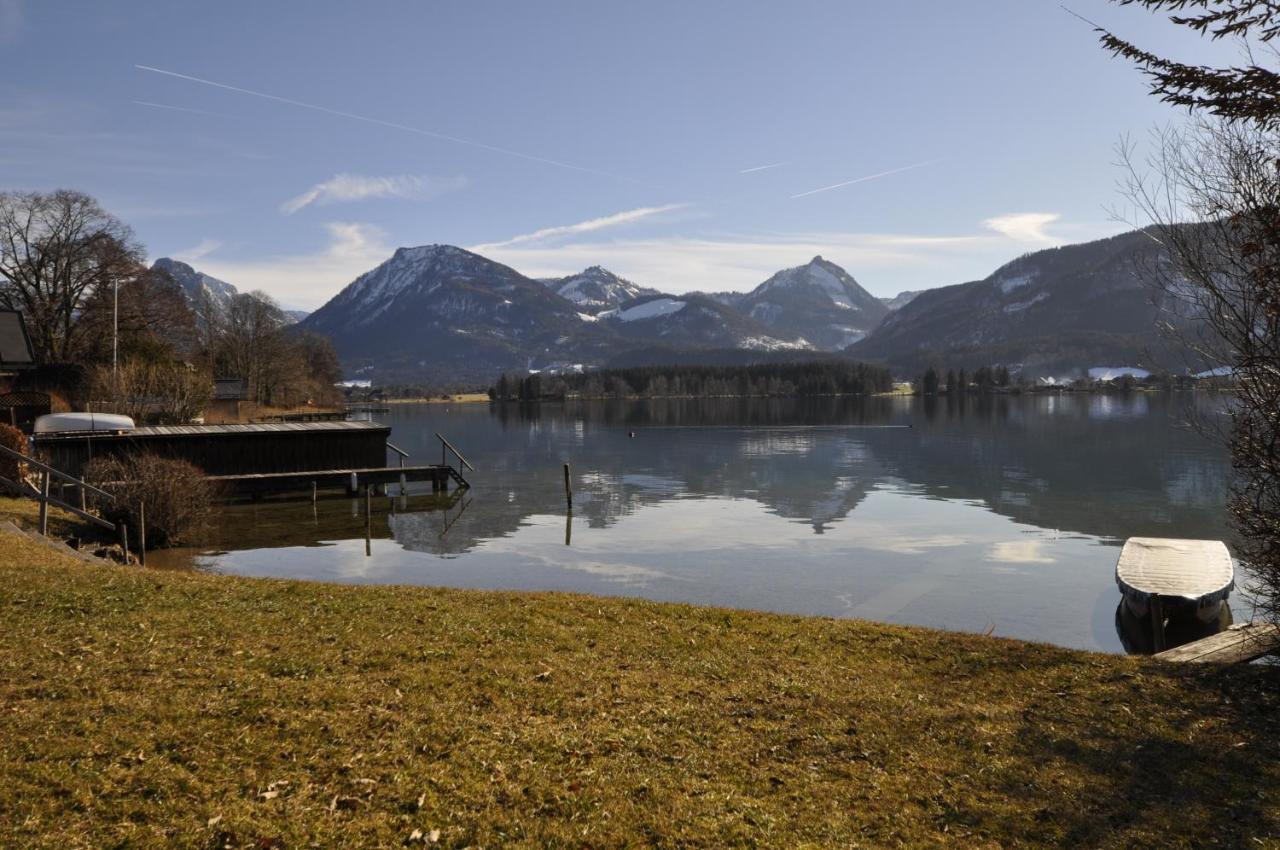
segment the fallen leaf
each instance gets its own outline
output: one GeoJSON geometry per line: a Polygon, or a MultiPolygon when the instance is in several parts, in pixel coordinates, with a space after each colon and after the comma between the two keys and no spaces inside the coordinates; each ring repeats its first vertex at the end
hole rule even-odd
{"type": "Polygon", "coordinates": [[[551,677],[552,671],[549,669],[535,675],[533,680],[545,680],[551,677]]]}
{"type": "Polygon", "coordinates": [[[206,825],[209,828],[211,828],[219,823],[222,819],[222,815],[216,815],[216,816],[209,818],[206,825]]]}

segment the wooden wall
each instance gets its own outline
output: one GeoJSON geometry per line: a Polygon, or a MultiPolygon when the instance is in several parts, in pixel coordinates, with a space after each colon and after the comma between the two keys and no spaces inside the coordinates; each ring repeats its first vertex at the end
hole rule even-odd
{"type": "Polygon", "coordinates": [[[89,458],[147,452],[189,461],[209,475],[226,475],[386,467],[386,445],[391,429],[384,426],[372,426],[358,429],[264,430],[231,430],[242,426],[205,426],[176,429],[144,429],[143,433],[118,435],[38,437],[35,442],[37,455],[55,468],[78,476],[89,458]]]}

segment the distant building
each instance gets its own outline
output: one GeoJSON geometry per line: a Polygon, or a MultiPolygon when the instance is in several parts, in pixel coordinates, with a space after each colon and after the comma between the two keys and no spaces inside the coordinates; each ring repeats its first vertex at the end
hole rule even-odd
{"type": "Polygon", "coordinates": [[[353,380],[345,380],[338,383],[334,386],[345,389],[368,389],[372,387],[372,381],[368,379],[355,379],[353,380]]]}
{"type": "Polygon", "coordinates": [[[215,401],[242,401],[248,399],[248,390],[247,381],[240,379],[216,379],[214,383],[214,390],[213,397],[215,401]]]}

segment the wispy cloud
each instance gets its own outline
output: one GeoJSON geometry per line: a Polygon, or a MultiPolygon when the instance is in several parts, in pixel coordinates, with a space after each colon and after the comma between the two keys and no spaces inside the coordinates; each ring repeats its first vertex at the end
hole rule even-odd
{"type": "Polygon", "coordinates": [[[1063,241],[1046,232],[1045,228],[1059,219],[1061,215],[1054,213],[1016,213],[992,217],[983,222],[984,226],[1007,237],[1018,241],[1048,244],[1058,243],[1063,241]]]}
{"type": "Polygon", "coordinates": [[[468,182],[466,176],[438,177],[422,175],[378,176],[365,176],[353,174],[338,174],[331,178],[316,184],[305,192],[285,202],[281,207],[283,214],[290,215],[312,204],[323,206],[328,204],[380,198],[427,199],[464,188],[468,182]]]}
{"type": "Polygon", "coordinates": [[[220,240],[204,238],[195,246],[175,253],[174,258],[193,264],[203,259],[221,248],[223,244],[220,240]]]}
{"type": "Polygon", "coordinates": [[[327,107],[277,95],[266,93],[150,66],[135,64],[136,69],[271,101],[347,119],[384,127],[453,143],[555,167],[636,183],[640,181],[601,170],[577,165],[425,129],[327,107]]]}
{"type": "Polygon", "coordinates": [[[373,225],[356,222],[335,222],[324,225],[328,243],[316,253],[268,257],[252,260],[218,259],[207,257],[201,265],[201,270],[233,284],[243,291],[264,290],[282,302],[306,309],[315,309],[357,277],[388,258],[392,251],[385,233],[373,225]]]}
{"type": "Polygon", "coordinates": [[[637,208],[587,220],[573,224],[545,228],[497,242],[473,246],[472,250],[479,251],[491,250],[524,243],[545,241],[555,238],[593,232],[625,225],[691,206],[688,202],[658,206],[637,208]]]}
{"type": "Polygon", "coordinates": [[[752,167],[740,170],[738,174],[747,174],[780,167],[790,164],[786,161],[752,167]]]}
{"type": "Polygon", "coordinates": [[[852,179],[792,195],[792,199],[800,198],[886,177],[895,174],[928,166],[936,163],[941,160],[934,159],[852,179]]]}
{"type": "Polygon", "coordinates": [[[0,0],[0,44],[8,44],[16,41],[22,28],[24,16],[22,0],[0,0]]]}

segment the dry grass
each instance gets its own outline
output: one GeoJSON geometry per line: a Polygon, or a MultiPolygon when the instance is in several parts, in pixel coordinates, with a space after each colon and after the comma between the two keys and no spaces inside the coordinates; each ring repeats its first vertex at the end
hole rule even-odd
{"type": "Polygon", "coordinates": [[[867,624],[557,594],[519,594],[270,581],[53,562],[16,537],[0,535],[0,847],[393,847],[433,840],[443,847],[1069,847],[1280,846],[1280,671],[1255,668],[1220,670],[1173,666],[973,636],[867,624]]]}
{"type": "MultiPolygon", "coordinates": [[[[61,538],[81,537],[93,541],[103,536],[97,528],[70,513],[51,506],[48,512],[48,529],[50,537],[61,538]]],[[[0,522],[9,521],[24,529],[37,529],[39,524],[39,504],[35,499],[0,496],[0,522]]]]}

